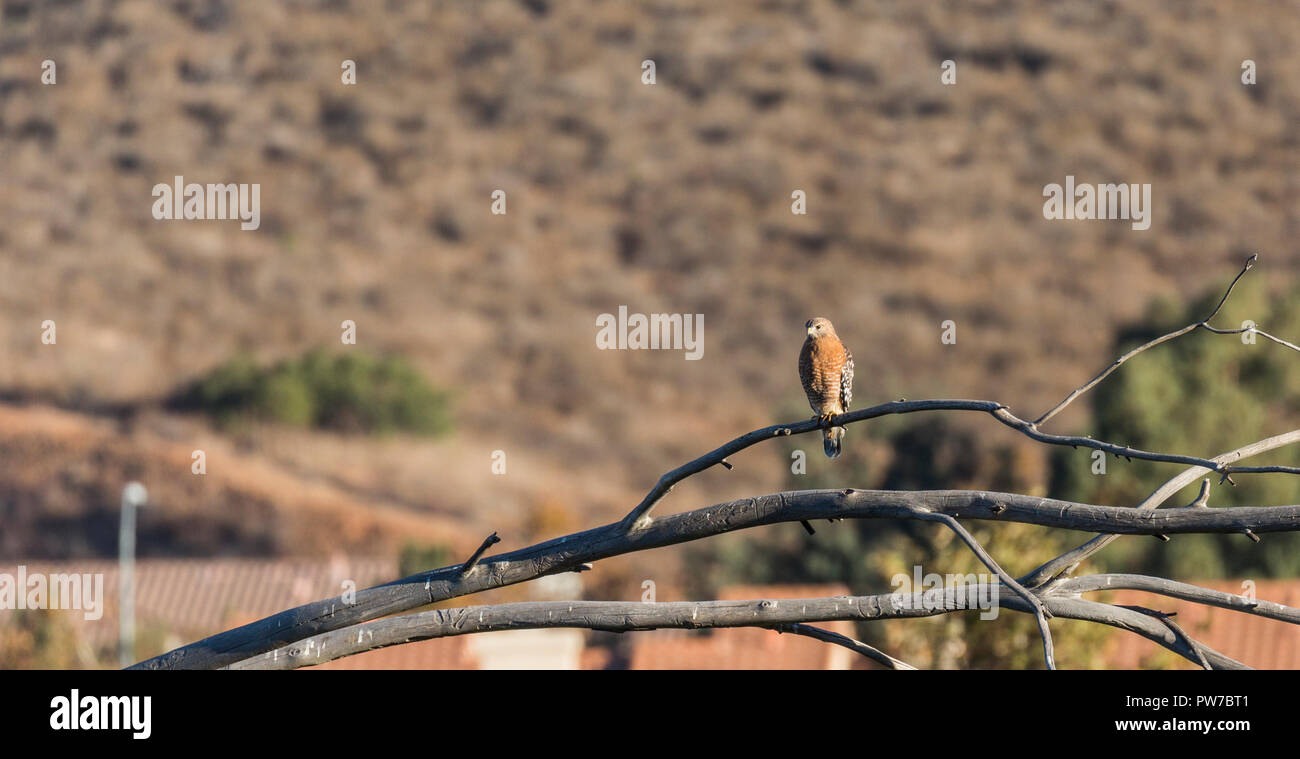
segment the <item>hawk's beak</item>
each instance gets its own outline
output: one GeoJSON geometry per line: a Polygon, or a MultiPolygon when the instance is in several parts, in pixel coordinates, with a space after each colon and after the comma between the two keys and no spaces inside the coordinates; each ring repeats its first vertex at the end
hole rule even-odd
{"type": "Polygon", "coordinates": [[[807,336],[812,337],[816,336],[815,335],[815,327],[810,327],[806,329],[807,336]]]}

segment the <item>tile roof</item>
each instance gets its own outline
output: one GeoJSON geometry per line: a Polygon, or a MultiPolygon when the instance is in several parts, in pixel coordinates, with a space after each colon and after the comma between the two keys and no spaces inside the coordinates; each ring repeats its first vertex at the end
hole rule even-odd
{"type": "Polygon", "coordinates": [[[328,662],[324,664],[302,668],[312,670],[465,670],[480,668],[468,645],[468,635],[419,641],[378,649],[328,662]]]}
{"type": "MultiPolygon", "coordinates": [[[[1123,605],[1135,605],[1178,615],[1173,620],[1194,639],[1211,648],[1257,669],[1300,669],[1300,627],[1284,622],[1133,590],[1119,590],[1110,595],[1110,602],[1123,605]]],[[[1162,647],[1138,635],[1117,630],[1110,640],[1104,658],[1110,667],[1125,669],[1146,668],[1153,661],[1168,662],[1175,656],[1162,647]]],[[[1295,607],[1300,606],[1300,579],[1256,580],[1254,592],[1256,598],[1295,607]]],[[[1196,585],[1235,594],[1244,593],[1243,584],[1240,580],[1192,581],[1196,585]]],[[[1195,665],[1177,656],[1173,666],[1192,670],[1195,665]]]]}
{"type": "MultiPolygon", "coordinates": [[[[731,628],[705,631],[657,630],[632,633],[629,669],[673,669],[696,670],[719,669],[849,669],[857,655],[842,647],[828,644],[802,636],[755,628],[731,628]]],[[[847,595],[847,586],[832,584],[827,585],[731,586],[720,590],[719,600],[795,599],[847,595]]],[[[818,622],[817,626],[850,636],[854,634],[852,621],[818,622]]]]}

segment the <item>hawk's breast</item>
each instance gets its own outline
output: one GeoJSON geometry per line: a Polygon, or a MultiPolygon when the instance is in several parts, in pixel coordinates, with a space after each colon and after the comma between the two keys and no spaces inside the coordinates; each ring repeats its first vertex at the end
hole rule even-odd
{"type": "Polygon", "coordinates": [[[806,341],[800,355],[800,376],[807,397],[815,413],[844,413],[844,382],[846,378],[845,368],[852,360],[839,338],[828,336],[806,341]]]}

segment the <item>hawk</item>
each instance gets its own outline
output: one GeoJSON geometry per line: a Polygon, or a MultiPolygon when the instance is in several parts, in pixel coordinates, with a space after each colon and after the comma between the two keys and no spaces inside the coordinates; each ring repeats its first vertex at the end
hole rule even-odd
{"type": "MultiPolygon", "coordinates": [[[[806,337],[799,355],[799,372],[802,385],[816,418],[823,422],[848,411],[852,395],[854,363],[851,353],[838,337],[832,324],[828,319],[817,317],[806,322],[806,337]]],[[[825,454],[830,458],[837,458],[841,450],[841,441],[846,429],[842,427],[832,427],[823,430],[825,454]]]]}

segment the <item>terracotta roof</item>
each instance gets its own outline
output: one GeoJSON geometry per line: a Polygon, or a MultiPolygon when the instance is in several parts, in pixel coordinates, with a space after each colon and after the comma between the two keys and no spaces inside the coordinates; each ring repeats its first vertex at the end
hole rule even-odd
{"type": "MultiPolygon", "coordinates": [[[[1110,595],[1110,602],[1123,605],[1135,605],[1169,613],[1176,612],[1175,622],[1198,642],[1257,669],[1300,669],[1300,628],[1288,623],[1133,590],[1119,590],[1110,595]]],[[[1147,668],[1152,660],[1167,663],[1175,657],[1174,667],[1192,669],[1195,665],[1138,635],[1117,629],[1109,642],[1105,658],[1110,667],[1126,669],[1147,668]]],[[[1256,580],[1254,597],[1295,607],[1300,606],[1300,580],[1294,579],[1256,580]]],[[[1192,581],[1199,586],[1236,594],[1244,593],[1240,580],[1192,581]]]]}
{"type": "MultiPolygon", "coordinates": [[[[857,655],[843,648],[801,636],[754,628],[731,628],[705,631],[661,630],[632,633],[629,669],[849,669],[857,655]]],[[[745,600],[809,598],[847,595],[847,586],[835,585],[731,586],[721,590],[718,600],[745,600]]],[[[816,623],[820,627],[849,636],[853,636],[853,623],[846,621],[816,623]]]]}
{"type": "Polygon", "coordinates": [[[580,656],[580,669],[585,670],[603,670],[609,668],[612,662],[612,654],[608,649],[596,647],[587,647],[582,652],[580,656]]]}
{"type": "Polygon", "coordinates": [[[388,670],[392,669],[407,670],[455,670],[478,669],[478,663],[469,650],[467,635],[420,641],[379,649],[347,657],[304,669],[347,670],[388,670]]]}

